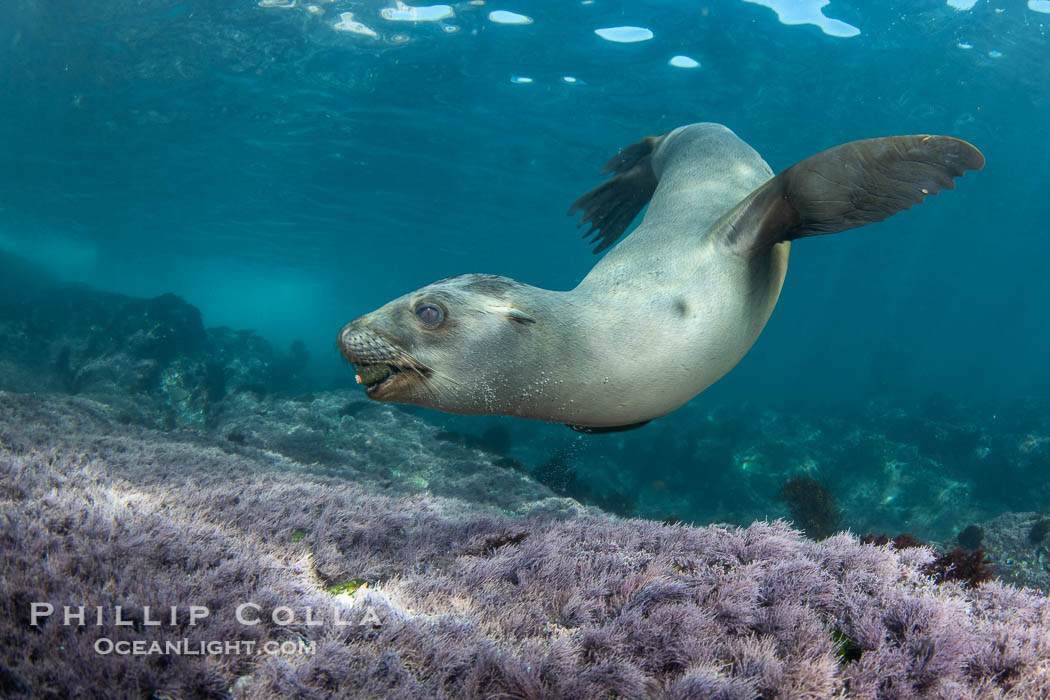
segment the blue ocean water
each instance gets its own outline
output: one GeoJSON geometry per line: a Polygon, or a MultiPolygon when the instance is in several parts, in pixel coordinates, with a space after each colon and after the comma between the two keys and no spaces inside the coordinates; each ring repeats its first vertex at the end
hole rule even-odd
{"type": "MultiPolygon", "coordinates": [[[[822,149],[853,139],[903,133],[942,133],[969,140],[984,152],[988,167],[959,180],[956,187],[880,225],[796,243],[782,298],[763,336],[737,368],[682,413],[663,419],[665,432],[624,435],[605,443],[638,460],[657,441],[688,434],[706,408],[746,400],[756,411],[786,402],[863,402],[886,395],[993,401],[1048,395],[1050,386],[1045,172],[1050,156],[1049,12],[1045,2],[841,2],[634,2],[463,2],[416,12],[385,2],[168,1],[64,2],[6,0],[0,14],[0,250],[31,259],[62,277],[138,297],[174,292],[201,309],[206,324],[254,328],[279,346],[305,340],[317,387],[351,386],[352,372],[333,347],[337,331],[348,320],[438,278],[469,272],[496,273],[555,290],[573,288],[595,261],[565,210],[576,197],[600,182],[599,168],[618,148],[685,123],[713,120],[730,126],[778,171],[822,149]],[[652,38],[628,43],[606,40],[594,30],[625,26],[648,29],[652,38]],[[693,59],[692,68],[669,64],[676,55],[693,59]]],[[[520,435],[581,440],[557,426],[427,415],[458,430],[479,432],[494,423],[520,435]]]]}

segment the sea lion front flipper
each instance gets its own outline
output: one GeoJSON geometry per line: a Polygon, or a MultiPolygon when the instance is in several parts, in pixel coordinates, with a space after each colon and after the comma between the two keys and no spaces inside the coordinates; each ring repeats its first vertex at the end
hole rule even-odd
{"type": "Polygon", "coordinates": [[[568,211],[568,215],[584,211],[578,227],[590,222],[590,229],[584,235],[584,239],[593,236],[591,242],[596,243],[593,252],[597,254],[609,247],[619,238],[641,210],[650,200],[657,186],[657,179],[651,165],[651,156],[662,136],[650,136],[625,148],[609,160],[602,169],[601,174],[616,173],[612,178],[575,200],[568,211]]]}
{"type": "Polygon", "coordinates": [[[907,135],[854,141],[824,151],[800,162],[771,179],[749,195],[723,220],[720,233],[729,247],[753,253],[769,249],[774,244],[803,237],[834,233],[880,221],[923,200],[926,196],[954,187],[953,178],[983,167],[985,158],[976,148],[964,141],[947,136],[907,135]]]}

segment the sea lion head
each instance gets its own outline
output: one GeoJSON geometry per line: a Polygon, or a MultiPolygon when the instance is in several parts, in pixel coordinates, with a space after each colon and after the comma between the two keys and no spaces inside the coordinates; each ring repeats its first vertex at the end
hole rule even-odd
{"type": "Polygon", "coordinates": [[[365,385],[367,395],[374,400],[418,405],[458,413],[478,414],[508,411],[509,397],[520,394],[513,386],[535,352],[532,337],[537,328],[537,310],[528,301],[530,290],[541,291],[505,277],[471,274],[440,280],[394,300],[344,326],[338,337],[338,346],[345,357],[358,367],[357,381],[365,385]]]}

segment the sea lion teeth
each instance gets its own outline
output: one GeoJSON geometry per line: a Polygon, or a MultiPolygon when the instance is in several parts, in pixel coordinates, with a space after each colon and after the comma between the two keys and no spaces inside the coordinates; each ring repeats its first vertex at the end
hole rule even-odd
{"type": "Polygon", "coordinates": [[[586,433],[628,430],[677,409],[730,371],[756,341],[775,307],[786,274],[791,244],[795,239],[843,231],[880,221],[954,185],[953,178],[984,166],[984,158],[974,146],[952,137],[927,135],[897,136],[850,142],[816,154],[775,176],[757,152],[723,125],[695,123],[623,148],[602,170],[614,176],[575,201],[569,212],[581,211],[596,252],[609,250],[574,290],[561,292],[533,287],[505,277],[471,274],[441,280],[393,301],[347,324],[339,333],[339,348],[359,369],[358,377],[372,399],[420,405],[463,414],[502,414],[563,423],[586,433]],[[646,204],[645,218],[629,236],[617,242],[646,204]]]}

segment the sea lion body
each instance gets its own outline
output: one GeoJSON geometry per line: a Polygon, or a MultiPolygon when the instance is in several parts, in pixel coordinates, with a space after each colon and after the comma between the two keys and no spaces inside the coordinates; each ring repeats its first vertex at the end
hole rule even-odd
{"type": "MultiPolygon", "coordinates": [[[[604,256],[573,292],[597,310],[603,323],[587,323],[587,347],[597,366],[604,368],[601,386],[589,385],[580,389],[592,405],[602,405],[616,425],[638,423],[673,411],[710,386],[733,368],[754,344],[773,311],[786,274],[790,243],[784,242],[755,258],[728,254],[720,241],[710,234],[728,210],[774,175],[758,153],[722,125],[702,124],[676,129],[663,138],[652,156],[652,166],[659,182],[642,223],[604,256]]],[[[589,418],[579,413],[561,421],[590,426],[589,418]]]]}
{"type": "Polygon", "coordinates": [[[756,341],[774,309],[785,278],[792,239],[842,230],[878,221],[948,186],[965,170],[983,166],[983,157],[970,145],[948,137],[911,136],[851,142],[814,156],[775,177],[758,153],[723,125],[694,123],[627,148],[606,166],[617,175],[575,202],[604,248],[611,246],[647,202],[650,206],[637,229],[610,250],[573,291],[545,290],[502,277],[469,274],[432,283],[346,325],[338,340],[345,357],[366,369],[371,398],[430,406],[455,413],[502,414],[555,422],[594,432],[636,426],[677,409],[731,370],[756,341]],[[390,368],[373,375],[377,364],[390,368]]]}

